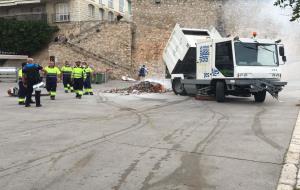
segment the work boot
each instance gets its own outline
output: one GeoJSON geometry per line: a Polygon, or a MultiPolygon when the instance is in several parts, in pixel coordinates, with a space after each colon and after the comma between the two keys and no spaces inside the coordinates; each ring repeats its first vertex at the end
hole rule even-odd
{"type": "Polygon", "coordinates": [[[65,93],[68,93],[68,90],[65,90],[65,93]]]}
{"type": "Polygon", "coordinates": [[[51,98],[50,96],[51,100],[55,100],[55,96],[51,96],[51,98]]]}
{"type": "Polygon", "coordinates": [[[94,95],[93,92],[90,92],[90,95],[94,95]]]}
{"type": "Polygon", "coordinates": [[[30,104],[26,104],[25,107],[31,107],[31,105],[30,104]]]}
{"type": "Polygon", "coordinates": [[[35,106],[37,107],[42,107],[42,105],[40,104],[38,105],[35,106]]]}
{"type": "Polygon", "coordinates": [[[89,93],[87,92],[85,92],[84,95],[89,95],[89,93]]]}
{"type": "Polygon", "coordinates": [[[21,105],[25,105],[25,103],[24,102],[20,102],[17,104],[21,105]]]}

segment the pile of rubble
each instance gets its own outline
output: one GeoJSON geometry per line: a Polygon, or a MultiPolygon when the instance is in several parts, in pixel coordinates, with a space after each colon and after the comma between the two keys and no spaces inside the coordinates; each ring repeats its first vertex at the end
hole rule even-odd
{"type": "Polygon", "coordinates": [[[144,81],[134,85],[127,88],[119,89],[114,89],[106,91],[104,92],[109,93],[115,93],[128,94],[132,94],[149,93],[163,93],[167,92],[167,91],[162,84],[155,82],[144,81]]]}

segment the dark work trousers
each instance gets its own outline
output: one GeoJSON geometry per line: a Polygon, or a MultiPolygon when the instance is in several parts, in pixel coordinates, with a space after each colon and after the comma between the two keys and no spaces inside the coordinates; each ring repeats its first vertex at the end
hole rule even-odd
{"type": "Polygon", "coordinates": [[[69,91],[72,85],[71,75],[64,75],[63,77],[63,81],[64,89],[67,90],[68,89],[69,91]]]}
{"type": "Polygon", "coordinates": [[[89,77],[88,76],[84,82],[84,88],[87,89],[91,89],[91,78],[89,77]]]}
{"type": "Polygon", "coordinates": [[[47,77],[46,80],[46,88],[49,93],[50,91],[50,96],[56,96],[57,81],[57,77],[47,77]]]}
{"type": "Polygon", "coordinates": [[[74,78],[73,83],[73,87],[75,92],[77,96],[82,96],[83,94],[83,78],[74,78]]]}
{"type": "MultiPolygon", "coordinates": [[[[25,105],[30,105],[31,100],[33,91],[33,85],[35,84],[29,84],[26,89],[26,98],[25,105]]],[[[36,106],[39,106],[41,104],[40,99],[41,91],[35,91],[35,98],[36,106]]]]}
{"type": "Polygon", "coordinates": [[[18,94],[19,100],[23,100],[23,104],[26,96],[26,89],[23,84],[22,80],[20,80],[18,84],[19,88],[18,94]]]}

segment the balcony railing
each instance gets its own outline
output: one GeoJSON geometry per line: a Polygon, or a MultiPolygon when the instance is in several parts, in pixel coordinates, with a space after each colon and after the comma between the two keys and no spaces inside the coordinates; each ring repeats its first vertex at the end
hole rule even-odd
{"type": "Polygon", "coordinates": [[[22,21],[43,21],[47,22],[47,14],[45,13],[38,13],[30,12],[28,13],[22,13],[7,15],[0,15],[0,18],[9,19],[17,20],[22,21]]]}
{"type": "Polygon", "coordinates": [[[70,13],[55,13],[57,14],[53,14],[53,22],[57,22],[55,23],[62,22],[70,22],[70,13]]]}

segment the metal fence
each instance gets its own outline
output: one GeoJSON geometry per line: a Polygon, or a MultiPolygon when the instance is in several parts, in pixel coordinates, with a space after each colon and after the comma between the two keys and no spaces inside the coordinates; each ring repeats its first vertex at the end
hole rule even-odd
{"type": "Polygon", "coordinates": [[[56,13],[58,14],[53,14],[52,17],[53,22],[57,22],[55,23],[62,22],[70,22],[70,13],[60,14],[62,13],[56,13]]]}

